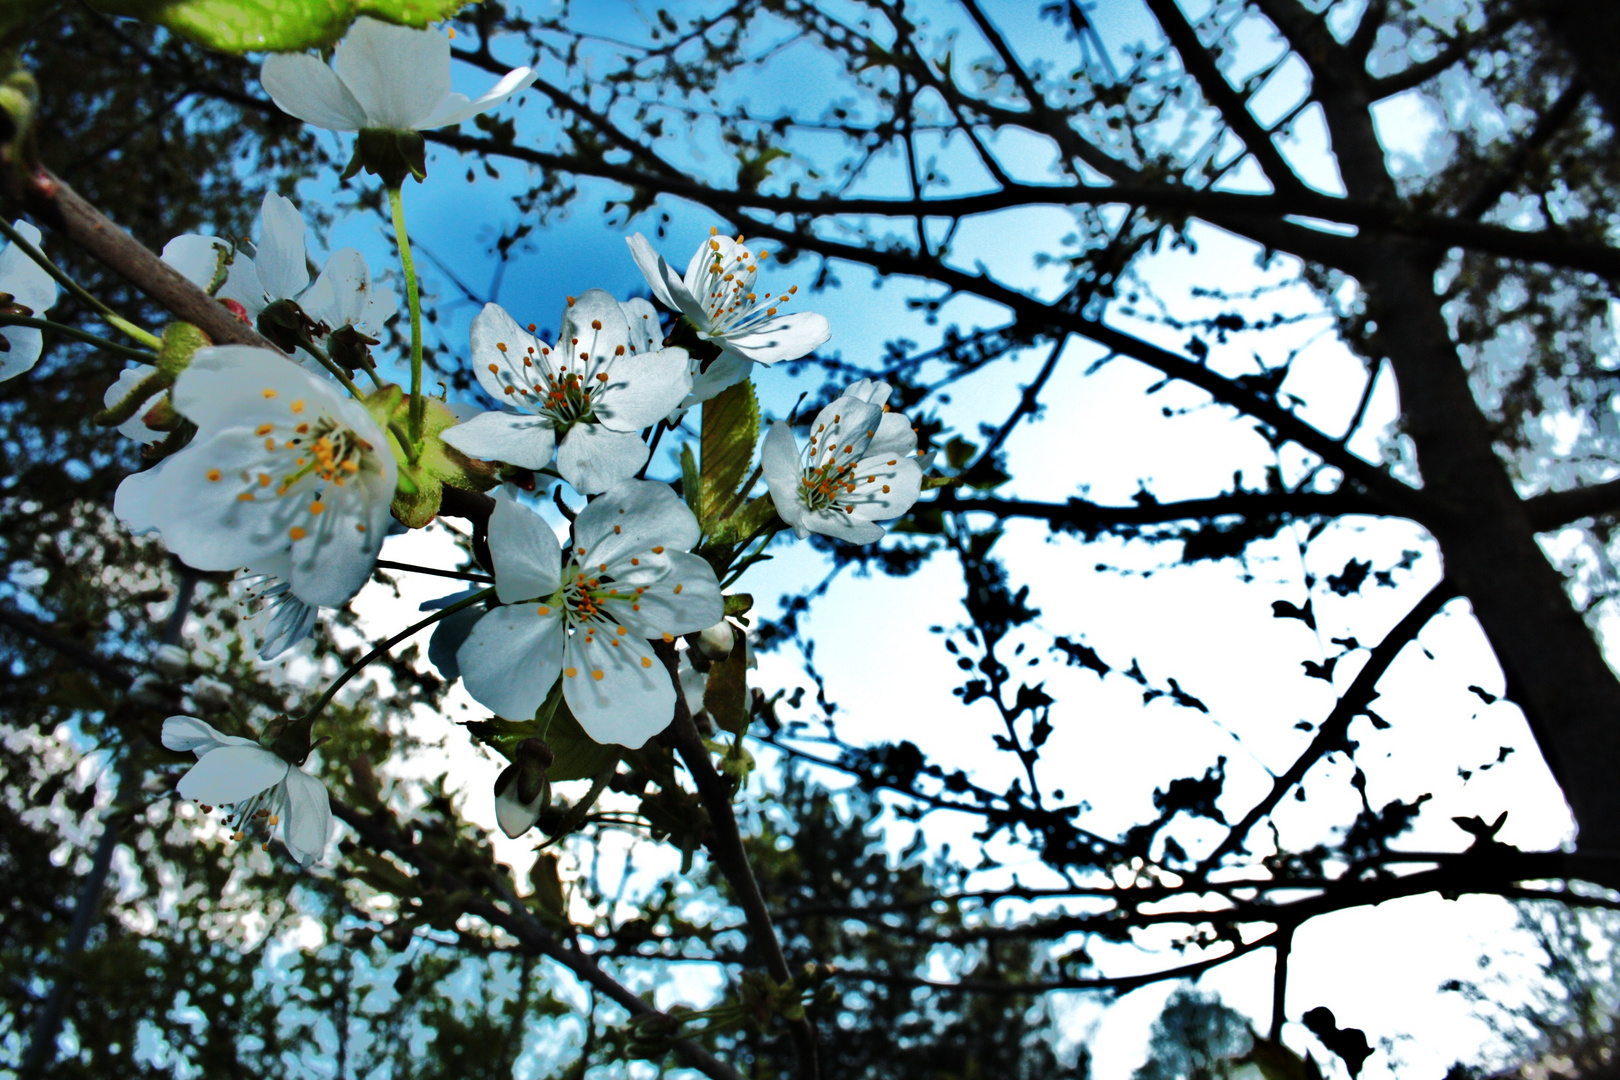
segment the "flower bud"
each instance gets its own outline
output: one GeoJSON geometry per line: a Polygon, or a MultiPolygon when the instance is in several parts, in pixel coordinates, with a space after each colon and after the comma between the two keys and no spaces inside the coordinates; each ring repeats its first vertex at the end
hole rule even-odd
{"type": "Polygon", "coordinates": [[[497,821],[504,834],[514,839],[528,831],[546,810],[550,801],[550,782],[546,770],[555,761],[555,755],[541,739],[526,739],[519,743],[514,752],[515,761],[500,774],[495,783],[495,800],[497,821]]]}
{"type": "Polygon", "coordinates": [[[723,620],[702,631],[697,637],[697,647],[704,656],[712,661],[721,660],[729,656],[735,644],[735,633],[728,620],[723,620]]]}

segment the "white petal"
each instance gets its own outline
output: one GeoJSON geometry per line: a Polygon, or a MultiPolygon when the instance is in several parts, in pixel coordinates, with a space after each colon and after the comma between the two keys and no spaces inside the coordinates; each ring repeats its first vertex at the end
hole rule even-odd
{"type": "Polygon", "coordinates": [[[161,259],[180,273],[190,282],[206,291],[211,289],[217,279],[222,285],[227,273],[226,264],[231,255],[231,246],[219,237],[195,234],[185,234],[172,239],[163,247],[161,259]]]}
{"type": "Polygon", "coordinates": [[[537,79],[537,72],[527,67],[520,67],[510,71],[493,87],[475,100],[470,101],[463,95],[456,93],[449,94],[428,116],[415,125],[420,131],[456,124],[494,108],[512,96],[527,89],[537,79]]]}
{"type": "Polygon", "coordinates": [[[659,546],[682,552],[689,550],[699,540],[700,528],[694,516],[669,485],[648,480],[627,480],[618,484],[580,511],[573,526],[576,544],[586,549],[585,561],[592,564],[615,564],[659,546]]]}
{"type": "Polygon", "coordinates": [[[666,566],[656,582],[614,575],[628,586],[646,589],[634,597],[637,611],[629,601],[608,600],[604,605],[606,610],[636,637],[653,638],[662,634],[679,635],[704,630],[721,621],[724,613],[723,597],[713,571],[707,561],[698,556],[685,553],[670,553],[665,556],[666,566]]]}
{"type": "Polygon", "coordinates": [[[590,645],[585,643],[585,635],[577,633],[570,638],[567,649],[567,668],[574,672],[571,678],[566,671],[563,683],[565,701],[585,732],[598,743],[640,747],[670,724],[674,711],[674,689],[667,670],[644,640],[624,637],[617,646],[607,644],[607,640],[598,634],[590,645]]]}
{"type": "Polygon", "coordinates": [[[651,353],[663,348],[664,335],[656,308],[648,300],[638,297],[621,303],[620,307],[630,328],[630,353],[651,353]]]}
{"type": "Polygon", "coordinates": [[[258,746],[253,740],[222,734],[204,721],[190,716],[178,715],[167,718],[164,722],[161,733],[162,744],[171,751],[194,752],[199,759],[211,751],[227,746],[236,745],[258,746]]]}
{"type": "Polygon", "coordinates": [[[811,457],[820,462],[828,446],[840,446],[840,461],[847,453],[862,453],[874,437],[884,415],[881,408],[859,398],[840,396],[823,408],[816,418],[813,434],[817,436],[817,453],[811,457]],[[847,446],[854,446],[854,450],[841,450],[847,446]]]}
{"type": "MultiPolygon", "coordinates": [[[[258,423],[257,413],[272,402],[277,410],[286,402],[304,399],[318,412],[338,408],[349,399],[333,381],[315,376],[283,354],[251,346],[229,345],[200,348],[174,386],[172,397],[176,409],[205,432],[222,427],[258,423]]],[[[373,421],[365,421],[375,430],[373,421]]]]}
{"type": "Polygon", "coordinates": [[[370,276],[363,257],[355,248],[344,248],[332,254],[313,285],[298,298],[299,304],[310,318],[335,330],[355,323],[369,299],[370,276]]]}
{"type": "Polygon", "coordinates": [[[321,781],[300,769],[290,768],[285,779],[286,808],[283,838],[289,850],[302,866],[306,866],[323,854],[330,836],[332,819],[328,793],[321,781]]]}
{"type": "Polygon", "coordinates": [[[263,442],[251,428],[232,428],[207,438],[200,435],[189,447],[144,473],[124,479],[115,498],[115,512],[134,529],[157,528],[171,553],[198,570],[233,570],[286,547],[293,508],[285,499],[239,500],[237,496],[247,487],[240,474],[255,472],[263,459],[263,442]]]}
{"type": "Polygon", "coordinates": [[[444,442],[471,457],[488,461],[496,461],[528,469],[539,469],[550,463],[555,449],[554,430],[549,419],[534,415],[491,411],[479,414],[470,420],[447,429],[440,435],[444,442]]]}
{"type": "Polygon", "coordinates": [[[519,721],[531,719],[557,680],[563,657],[564,633],[561,612],[553,610],[546,616],[539,615],[536,604],[496,608],[478,621],[457,653],[457,662],[468,693],[481,704],[504,718],[519,721]]]}
{"type": "Polygon", "coordinates": [[[449,39],[437,30],[418,30],[360,16],[334,51],[333,69],[364,110],[366,126],[410,131],[419,127],[451,92],[449,39]]]}
{"type": "Polygon", "coordinates": [[[776,422],[770,426],[761,450],[761,467],[773,504],[783,521],[797,530],[806,510],[800,498],[800,485],[802,473],[798,447],[790,427],[786,423],[776,422]]]}
{"type": "Polygon", "coordinates": [[[881,455],[864,459],[857,463],[855,474],[856,492],[845,496],[840,501],[842,505],[853,506],[855,516],[874,521],[888,520],[906,513],[920,497],[922,474],[915,457],[889,457],[881,455]]]}
{"type": "Polygon", "coordinates": [[[671,347],[648,353],[627,355],[616,360],[608,370],[609,379],[601,391],[595,407],[596,417],[609,429],[621,431],[638,431],[663,418],[686,398],[692,387],[689,359],[685,349],[671,347]]]}
{"type": "Polygon", "coordinates": [[[495,796],[495,807],[498,825],[507,836],[514,839],[522,835],[534,826],[539,816],[541,805],[545,797],[544,787],[530,803],[521,802],[518,793],[519,786],[515,774],[516,766],[509,766],[497,780],[497,790],[495,796]],[[505,787],[501,786],[502,780],[506,780],[505,787]]]}
{"type": "Polygon", "coordinates": [[[690,302],[692,298],[685,284],[664,259],[654,249],[644,235],[638,232],[627,238],[632,255],[654,296],[669,309],[680,311],[684,307],[676,298],[677,292],[686,294],[686,299],[690,302]]]}
{"type": "Polygon", "coordinates": [[[337,131],[356,131],[366,125],[365,110],[334,71],[320,60],[308,54],[294,53],[275,53],[267,58],[261,70],[261,84],[280,110],[316,126],[337,131]]]}
{"type": "Polygon", "coordinates": [[[598,423],[574,424],[557,448],[556,468],[564,479],[578,491],[586,495],[601,493],[622,480],[632,477],[647,460],[649,451],[637,433],[610,431],[598,423]]]}
{"type": "Polygon", "coordinates": [[[0,354],[0,383],[26,373],[36,365],[42,352],[42,331],[31,327],[11,326],[0,329],[0,337],[4,338],[8,346],[8,350],[0,354]]]}
{"type": "Polygon", "coordinates": [[[728,350],[748,359],[767,365],[780,361],[796,359],[804,356],[829,340],[831,333],[828,320],[818,313],[798,312],[777,317],[751,327],[744,333],[732,333],[716,339],[728,350]]]}
{"type": "Polygon", "coordinates": [[[521,389],[545,385],[545,375],[554,371],[549,357],[551,348],[527,331],[500,306],[490,302],[472,321],[470,341],[474,374],[480,384],[496,401],[508,406],[532,412],[531,399],[520,393],[507,393],[509,386],[521,389]]]}
{"type": "MultiPolygon", "coordinates": [[[[0,254],[0,291],[11,294],[17,302],[32,309],[36,317],[42,316],[56,301],[59,291],[56,281],[17,244],[8,244],[0,254]]],[[[12,224],[22,237],[38,249],[42,238],[39,229],[25,221],[19,220],[12,224]]]]}
{"type": "Polygon", "coordinates": [[[266,306],[264,286],[260,279],[253,258],[238,251],[229,269],[226,281],[216,293],[217,298],[236,301],[243,306],[250,320],[255,320],[266,306]]]}
{"type": "Polygon", "coordinates": [[[218,747],[204,755],[179,782],[178,792],[184,798],[207,805],[232,805],[282,782],[290,768],[289,764],[271,751],[250,744],[218,747]]]}
{"type": "Polygon", "coordinates": [[[689,408],[714,397],[721,391],[749,378],[755,363],[733,352],[723,352],[710,362],[707,369],[693,374],[691,394],[681,405],[689,408]]]}
{"type": "Polygon", "coordinates": [[[268,192],[263,201],[260,217],[260,234],[255,261],[257,272],[266,295],[273,300],[294,298],[308,286],[309,280],[306,260],[305,223],[297,207],[289,200],[273,192],[268,192]]]}
{"type": "Polygon", "coordinates": [[[880,539],[884,534],[884,528],[853,514],[830,508],[805,513],[800,524],[809,531],[818,533],[856,544],[868,544],[880,539]]]}
{"type": "Polygon", "coordinates": [[[883,414],[875,436],[867,449],[867,455],[907,456],[915,451],[917,444],[917,436],[910,422],[901,413],[889,412],[883,414]]]}
{"type": "Polygon", "coordinates": [[[539,516],[516,502],[504,491],[498,491],[488,527],[488,543],[494,566],[498,599],[508,605],[524,600],[548,597],[559,587],[561,578],[561,548],[550,526],[539,516]]]}
{"type": "Polygon", "coordinates": [[[604,290],[593,288],[580,295],[565,309],[559,333],[558,352],[566,357],[570,372],[579,372],[588,380],[599,370],[614,363],[618,347],[628,348],[632,341],[624,311],[619,302],[604,290]]]}

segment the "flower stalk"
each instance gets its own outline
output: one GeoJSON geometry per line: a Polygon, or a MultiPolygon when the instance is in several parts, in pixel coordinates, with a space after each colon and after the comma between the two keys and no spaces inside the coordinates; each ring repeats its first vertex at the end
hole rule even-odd
{"type": "Polygon", "coordinates": [[[405,279],[411,327],[411,382],[408,426],[410,441],[405,445],[414,462],[415,449],[421,438],[425,408],[423,393],[423,350],[419,288],[404,216],[402,190],[398,185],[388,187],[391,214],[405,279]]]}

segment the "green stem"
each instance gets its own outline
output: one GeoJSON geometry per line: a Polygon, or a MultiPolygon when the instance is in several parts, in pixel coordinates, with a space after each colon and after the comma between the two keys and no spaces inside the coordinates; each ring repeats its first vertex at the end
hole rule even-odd
{"type": "Polygon", "coordinates": [[[757,537],[764,535],[763,541],[753,553],[738,561],[730,570],[725,580],[721,582],[721,589],[726,588],[733,584],[741,577],[745,570],[763,557],[763,553],[775,536],[781,529],[772,523],[758,530],[743,541],[739,548],[744,548],[757,537]]]}
{"type": "Polygon", "coordinates": [[[44,319],[16,315],[0,314],[0,326],[11,325],[29,327],[61,334],[95,346],[110,352],[154,366],[159,358],[155,353],[133,348],[76,328],[44,319]]]}
{"type": "Polygon", "coordinates": [[[402,194],[400,187],[389,187],[388,191],[393,224],[400,253],[406,285],[411,323],[411,382],[409,416],[409,429],[413,445],[421,436],[425,411],[425,399],[423,395],[423,351],[419,289],[404,217],[402,194]]]}
{"type": "Polygon", "coordinates": [[[12,244],[16,245],[70,293],[100,315],[113,327],[132,339],[155,349],[162,343],[158,337],[132,324],[87,291],[57,266],[41,250],[18,231],[10,222],[0,219],[0,235],[4,235],[12,244]]]}
{"type": "Polygon", "coordinates": [[[343,672],[304,715],[305,719],[317,715],[352,677],[374,660],[388,652],[391,648],[429,626],[494,594],[496,590],[492,587],[480,591],[440,610],[414,624],[380,644],[343,672]]]}
{"type": "Polygon", "coordinates": [[[366,396],[352,379],[326,352],[306,338],[298,341],[299,346],[315,359],[346,388],[357,401],[366,402],[366,396]]]}

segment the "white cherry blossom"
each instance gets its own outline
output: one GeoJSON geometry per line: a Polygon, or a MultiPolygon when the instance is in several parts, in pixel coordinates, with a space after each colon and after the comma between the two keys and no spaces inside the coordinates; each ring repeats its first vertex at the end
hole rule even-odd
{"type": "Polygon", "coordinates": [[[537,470],[555,460],[558,473],[581,493],[596,494],[633,475],[647,460],[648,450],[639,432],[669,414],[686,396],[691,387],[687,353],[681,348],[661,348],[655,310],[643,299],[622,304],[602,289],[592,289],[570,302],[562,320],[558,344],[553,347],[523,328],[501,306],[488,304],[472,323],[471,346],[474,373],[485,390],[505,407],[476,416],[443,432],[442,440],[471,457],[537,470]]]}
{"type": "MultiPolygon", "coordinates": [[[[10,297],[9,305],[25,308],[32,317],[41,317],[57,301],[58,289],[56,281],[17,244],[8,244],[0,253],[0,292],[10,297]]],[[[37,363],[42,351],[42,331],[36,328],[20,326],[0,327],[0,383],[29,371],[37,363]]],[[[40,244],[42,234],[36,227],[19,219],[12,227],[37,248],[40,244]]]]}
{"type": "Polygon", "coordinates": [[[327,790],[319,780],[248,738],[224,735],[200,719],[182,715],[165,719],[161,741],[169,750],[193,752],[199,760],[178,783],[179,795],[207,806],[231,806],[228,823],[238,841],[255,832],[267,838],[279,826],[283,842],[299,864],[306,866],[322,854],[330,836],[332,818],[327,790]]]}
{"type": "Polygon", "coordinates": [[[697,520],[666,484],[628,479],[594,501],[578,514],[566,555],[546,522],[502,494],[490,519],[489,540],[501,606],[481,617],[458,652],[458,663],[469,695],[498,714],[514,721],[531,718],[561,674],[564,699],[584,730],[597,742],[639,747],[671,722],[675,701],[672,680],[646,639],[668,640],[713,625],[724,611],[716,577],[706,560],[686,552],[700,538],[697,520]]]}
{"type": "Polygon", "coordinates": [[[265,308],[279,300],[295,300],[310,318],[332,332],[348,325],[375,339],[399,304],[390,286],[373,284],[363,256],[355,248],[343,248],[331,254],[313,285],[309,280],[305,221],[295,203],[271,191],[264,196],[256,226],[258,241],[252,254],[233,252],[230,244],[216,236],[187,234],[172,239],[163,250],[162,259],[200,287],[241,306],[250,321],[256,321],[265,308]]]}
{"type": "Polygon", "coordinates": [[[713,342],[724,351],[701,373],[694,371],[693,405],[746,378],[754,363],[770,364],[802,357],[830,339],[830,327],[825,317],[811,312],[782,313],[780,309],[790,301],[798,286],[774,297],[770,292],[758,295],[755,283],[759,263],[767,259],[768,251],[752,251],[744,240],[712,234],[697,250],[682,278],[653,248],[644,235],[637,233],[628,238],[631,253],[657,300],[687,318],[696,329],[699,338],[713,342]]]}
{"type": "Polygon", "coordinates": [[[888,411],[886,403],[892,388],[881,382],[860,380],[822,410],[816,418],[809,443],[801,453],[787,423],[774,423],[765,439],[761,456],[763,473],[779,516],[802,539],[812,531],[854,543],[872,543],[884,535],[883,527],[875,523],[904,514],[920,496],[922,476],[932,462],[932,454],[916,457],[917,435],[902,415],[888,411]]]}
{"type": "Polygon", "coordinates": [[[511,70],[476,101],[451,91],[450,42],[442,31],[411,29],[364,16],[357,19],[334,52],[331,66],[309,53],[277,53],[267,58],[261,71],[261,83],[279,108],[305,122],[334,131],[357,131],[365,129],[426,130],[456,124],[493,108],[531,85],[537,75],[526,66],[511,70]]]}
{"type": "Polygon", "coordinates": [[[158,530],[171,553],[199,570],[231,570],[288,555],[286,579],[293,594],[306,605],[341,606],[365,583],[389,526],[397,469],[384,432],[363,406],[345,396],[334,382],[317,378],[279,353],[246,346],[219,346],[200,349],[171,391],[176,410],[197,425],[198,432],[188,447],[146,471],[126,478],[116,492],[115,513],[136,532],[158,530]]]}

